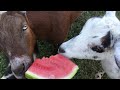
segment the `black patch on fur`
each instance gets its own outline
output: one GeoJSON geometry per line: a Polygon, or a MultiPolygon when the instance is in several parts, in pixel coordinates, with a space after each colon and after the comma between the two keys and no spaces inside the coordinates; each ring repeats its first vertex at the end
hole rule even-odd
{"type": "Polygon", "coordinates": [[[99,36],[94,36],[91,38],[97,38],[99,36]]]}
{"type": "Polygon", "coordinates": [[[111,43],[110,30],[103,38],[102,36],[101,43],[102,41],[102,46],[105,48],[109,47],[111,43]]]}
{"type": "Polygon", "coordinates": [[[111,42],[110,31],[105,35],[105,36],[101,38],[101,45],[99,46],[100,45],[95,45],[92,47],[91,48],[92,50],[97,52],[100,53],[105,52],[105,48],[108,48],[110,46],[111,42]]]}
{"type": "Polygon", "coordinates": [[[93,56],[94,59],[97,59],[99,57],[97,56],[93,56]]]}
{"type": "Polygon", "coordinates": [[[111,35],[111,40],[113,40],[113,35],[111,35]]]}
{"type": "Polygon", "coordinates": [[[105,51],[104,47],[99,46],[95,46],[90,48],[92,49],[92,50],[97,52],[100,53],[104,52],[105,51]]]}

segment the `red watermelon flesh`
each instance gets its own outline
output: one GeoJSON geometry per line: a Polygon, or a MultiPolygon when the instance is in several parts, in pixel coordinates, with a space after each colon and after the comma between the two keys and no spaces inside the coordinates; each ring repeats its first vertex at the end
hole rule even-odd
{"type": "Polygon", "coordinates": [[[49,58],[44,57],[41,59],[36,59],[35,61],[26,72],[25,74],[26,78],[31,79],[69,79],[73,77],[77,72],[78,68],[79,69],[77,65],[67,58],[59,54],[58,54],[54,56],[50,56],[49,58]]]}

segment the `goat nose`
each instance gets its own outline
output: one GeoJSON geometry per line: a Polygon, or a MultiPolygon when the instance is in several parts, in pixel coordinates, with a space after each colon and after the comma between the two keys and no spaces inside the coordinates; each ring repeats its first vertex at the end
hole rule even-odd
{"type": "Polygon", "coordinates": [[[24,64],[22,64],[17,67],[11,70],[14,72],[14,74],[18,76],[23,74],[25,72],[25,68],[24,64]]]}
{"type": "Polygon", "coordinates": [[[64,49],[60,47],[59,49],[59,53],[65,53],[65,50],[64,49]]]}

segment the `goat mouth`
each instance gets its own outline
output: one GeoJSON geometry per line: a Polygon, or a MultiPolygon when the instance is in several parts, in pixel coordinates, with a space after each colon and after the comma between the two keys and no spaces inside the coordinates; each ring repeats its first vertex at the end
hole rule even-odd
{"type": "Polygon", "coordinates": [[[12,71],[13,75],[18,79],[23,79],[24,77],[24,75],[26,68],[24,64],[21,66],[21,71],[20,69],[19,73],[16,73],[12,71]]]}
{"type": "Polygon", "coordinates": [[[32,59],[28,57],[25,57],[23,60],[23,57],[21,62],[20,59],[22,58],[19,59],[18,58],[19,61],[16,61],[18,65],[18,66],[15,67],[16,63],[12,62],[11,64],[13,65],[13,68],[11,67],[13,75],[18,79],[24,79],[25,77],[25,73],[28,69],[32,63],[32,59]]]}
{"type": "Polygon", "coordinates": [[[75,59],[73,57],[69,57],[63,53],[58,53],[61,55],[69,59],[75,59]]]}
{"type": "Polygon", "coordinates": [[[26,67],[23,63],[22,65],[22,69],[19,73],[21,74],[19,75],[23,75],[23,73],[25,72],[26,68],[26,67]]]}

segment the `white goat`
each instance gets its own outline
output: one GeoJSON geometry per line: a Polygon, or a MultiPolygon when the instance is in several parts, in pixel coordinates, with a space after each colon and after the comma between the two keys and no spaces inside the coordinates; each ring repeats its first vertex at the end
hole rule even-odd
{"type": "Polygon", "coordinates": [[[61,54],[69,58],[86,59],[97,60],[101,60],[102,66],[104,70],[110,78],[115,79],[120,79],[120,38],[120,22],[116,16],[116,11],[106,11],[106,13],[102,18],[98,17],[94,17],[89,19],[85,24],[82,30],[79,35],[73,38],[68,41],[64,42],[60,47],[58,51],[61,54]]]}

